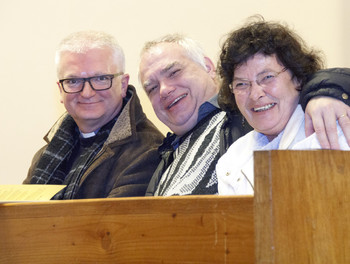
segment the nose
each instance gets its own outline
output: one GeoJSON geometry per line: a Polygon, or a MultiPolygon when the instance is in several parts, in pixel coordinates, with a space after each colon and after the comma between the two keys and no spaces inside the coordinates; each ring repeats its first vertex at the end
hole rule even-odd
{"type": "Polygon", "coordinates": [[[165,83],[161,83],[160,86],[160,96],[162,99],[166,99],[175,89],[174,87],[165,83]]]}
{"type": "Polygon", "coordinates": [[[249,98],[255,101],[257,100],[261,97],[265,96],[265,93],[264,88],[259,85],[256,82],[252,82],[251,84],[249,98]]]}
{"type": "Polygon", "coordinates": [[[92,89],[92,88],[89,82],[87,81],[85,81],[83,89],[80,93],[81,96],[87,98],[94,96],[96,93],[96,91],[92,89]]]}

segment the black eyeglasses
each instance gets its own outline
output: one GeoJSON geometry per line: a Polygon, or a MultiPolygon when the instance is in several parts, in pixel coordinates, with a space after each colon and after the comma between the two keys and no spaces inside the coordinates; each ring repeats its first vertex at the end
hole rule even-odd
{"type": "Polygon", "coordinates": [[[124,74],[121,71],[120,73],[95,76],[87,78],[72,78],[62,79],[58,81],[58,84],[60,84],[66,94],[67,93],[72,94],[76,93],[80,93],[84,88],[86,80],[88,82],[89,82],[91,88],[96,91],[100,91],[110,89],[112,86],[112,82],[113,78],[124,74]]]}

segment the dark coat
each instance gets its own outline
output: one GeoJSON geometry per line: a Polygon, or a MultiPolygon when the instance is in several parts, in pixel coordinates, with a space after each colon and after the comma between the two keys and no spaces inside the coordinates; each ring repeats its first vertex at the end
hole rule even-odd
{"type": "MultiPolygon", "coordinates": [[[[99,153],[96,156],[90,166],[84,173],[81,179],[77,194],[74,198],[80,199],[86,198],[122,197],[133,196],[144,196],[146,189],[154,171],[160,161],[157,149],[164,137],[161,133],[146,116],[143,111],[134,87],[129,85],[127,95],[128,101],[119,116],[110,134],[99,153]]],[[[26,179],[23,183],[29,183],[35,169],[43,152],[47,146],[46,145],[36,153],[34,157],[26,179]]],[[[53,127],[43,139],[49,144],[52,137],[56,129],[53,127]]]]}
{"type": "Polygon", "coordinates": [[[342,100],[345,104],[350,105],[350,68],[332,68],[319,71],[311,76],[309,82],[305,84],[301,92],[301,97],[300,102],[302,106],[304,111],[307,103],[312,98],[318,96],[327,96],[342,100]]]}

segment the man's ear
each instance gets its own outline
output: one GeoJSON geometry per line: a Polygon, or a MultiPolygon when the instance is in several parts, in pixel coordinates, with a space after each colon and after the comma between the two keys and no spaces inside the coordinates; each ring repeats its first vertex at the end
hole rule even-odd
{"type": "Polygon", "coordinates": [[[60,102],[63,103],[63,94],[64,92],[62,87],[61,86],[60,82],[57,82],[58,88],[59,88],[60,96],[60,102]]]}
{"type": "Polygon", "coordinates": [[[123,99],[126,95],[129,81],[129,74],[125,74],[120,78],[122,78],[121,81],[121,88],[123,99]]]}
{"type": "Polygon", "coordinates": [[[216,76],[216,69],[214,64],[209,57],[204,57],[206,69],[209,74],[212,78],[215,78],[216,76]]]}

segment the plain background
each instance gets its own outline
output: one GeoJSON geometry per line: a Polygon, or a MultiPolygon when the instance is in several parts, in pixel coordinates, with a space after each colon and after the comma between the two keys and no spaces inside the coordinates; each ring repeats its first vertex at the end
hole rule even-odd
{"type": "Polygon", "coordinates": [[[54,54],[59,41],[72,32],[91,29],[105,31],[115,36],[126,53],[126,70],[131,76],[130,83],[136,86],[145,111],[161,130],[164,134],[168,130],[156,119],[152,108],[138,82],[138,70],[139,54],[144,42],[161,36],[167,33],[182,33],[199,41],[216,64],[220,46],[226,34],[244,23],[247,17],[257,14],[263,15],[266,20],[275,20],[285,22],[302,36],[310,46],[323,50],[326,57],[328,67],[349,67],[350,57],[348,50],[350,46],[350,1],[346,0],[246,0],[242,1],[228,0],[179,0],[175,1],[159,0],[16,0],[8,1],[0,0],[0,29],[1,37],[0,48],[0,87],[1,91],[0,116],[0,148],[0,184],[20,184],[26,176],[33,155],[44,144],[43,137],[55,121],[65,110],[60,103],[58,89],[56,85],[56,71],[54,63],[54,54]]]}

